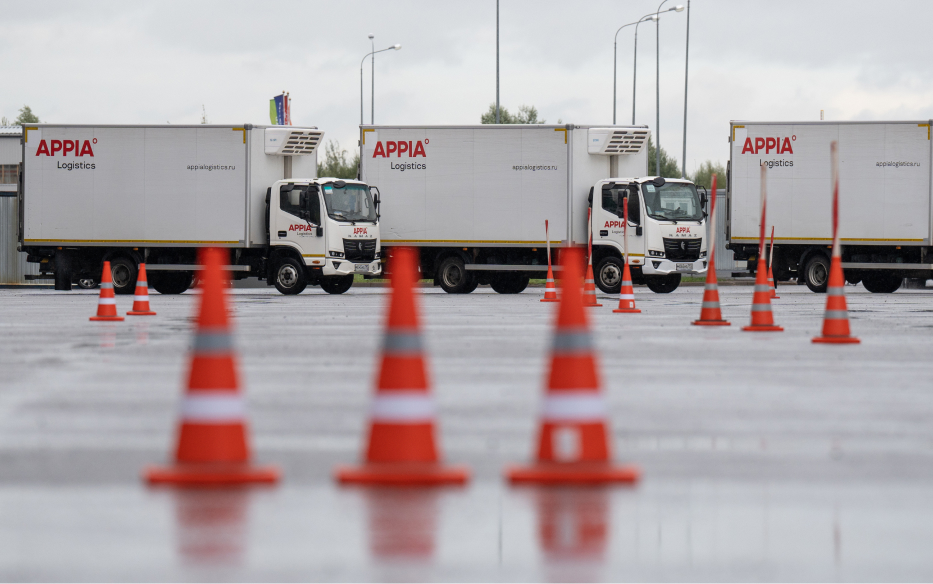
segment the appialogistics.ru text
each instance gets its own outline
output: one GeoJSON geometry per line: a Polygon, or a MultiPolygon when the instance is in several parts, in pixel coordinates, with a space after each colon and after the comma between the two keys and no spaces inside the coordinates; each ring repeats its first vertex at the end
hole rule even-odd
{"type": "Polygon", "coordinates": [[[199,165],[188,165],[186,170],[191,170],[195,171],[200,170],[205,170],[209,171],[218,170],[235,170],[237,166],[233,165],[207,165],[201,164],[199,165]]]}
{"type": "Polygon", "coordinates": [[[536,171],[540,170],[544,171],[553,170],[558,170],[558,165],[514,165],[512,168],[517,171],[525,170],[536,171]]]}

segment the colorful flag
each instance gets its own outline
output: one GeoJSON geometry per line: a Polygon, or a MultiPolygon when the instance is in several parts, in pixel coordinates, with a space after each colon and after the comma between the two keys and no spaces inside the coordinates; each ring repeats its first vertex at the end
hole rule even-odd
{"type": "Polygon", "coordinates": [[[277,120],[275,100],[274,98],[270,100],[270,113],[269,111],[271,125],[277,125],[277,120]]]}

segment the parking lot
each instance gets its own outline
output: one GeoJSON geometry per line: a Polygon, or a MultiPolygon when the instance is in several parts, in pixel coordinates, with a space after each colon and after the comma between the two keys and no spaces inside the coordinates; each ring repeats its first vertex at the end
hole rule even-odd
{"type": "MultiPolygon", "coordinates": [[[[150,296],[154,317],[129,317],[122,323],[88,323],[96,307],[96,291],[0,289],[0,580],[932,580],[933,572],[933,404],[928,373],[933,343],[933,290],[902,290],[890,295],[869,294],[860,286],[846,286],[853,332],[861,345],[814,345],[809,340],[819,334],[825,297],[800,286],[782,286],[772,308],[782,333],[747,333],[752,287],[720,287],[726,327],[696,327],[703,287],[684,286],[666,296],[635,288],[640,315],[611,314],[619,299],[598,294],[603,307],[590,309],[614,433],[615,459],[640,465],[644,479],[634,487],[564,489],[512,488],[501,479],[504,465],[531,457],[555,305],[540,303],[542,287],[502,296],[483,286],[471,295],[448,295],[429,287],[421,295],[426,346],[440,413],[441,444],[447,461],[468,463],[475,474],[466,488],[374,489],[340,487],[331,479],[334,465],[360,459],[385,308],[385,289],[365,286],[335,297],[314,289],[290,298],[268,289],[237,289],[233,294],[235,332],[257,460],[281,465],[284,480],[276,487],[221,491],[182,491],[144,486],[139,474],[146,464],[165,461],[172,446],[196,295],[150,296]]],[[[120,314],[131,308],[132,296],[117,297],[120,314]]]]}

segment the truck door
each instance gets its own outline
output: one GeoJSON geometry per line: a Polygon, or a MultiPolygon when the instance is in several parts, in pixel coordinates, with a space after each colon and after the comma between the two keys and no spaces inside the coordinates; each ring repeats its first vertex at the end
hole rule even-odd
{"type": "Polygon", "coordinates": [[[622,205],[624,198],[629,197],[629,221],[628,238],[630,262],[635,265],[641,265],[644,258],[643,237],[637,234],[640,223],[639,202],[637,192],[637,187],[630,187],[613,183],[607,183],[601,186],[601,195],[594,203],[594,222],[593,226],[594,244],[600,243],[614,247],[621,253],[624,249],[624,228],[623,223],[624,211],[622,205]]]}
{"type": "Polygon", "coordinates": [[[285,184],[280,187],[278,202],[278,209],[271,212],[276,216],[276,228],[270,237],[272,245],[287,245],[296,249],[302,256],[306,265],[312,266],[317,265],[322,266],[324,262],[325,246],[326,239],[323,235],[323,223],[321,219],[321,202],[317,185],[305,185],[285,184]]]}

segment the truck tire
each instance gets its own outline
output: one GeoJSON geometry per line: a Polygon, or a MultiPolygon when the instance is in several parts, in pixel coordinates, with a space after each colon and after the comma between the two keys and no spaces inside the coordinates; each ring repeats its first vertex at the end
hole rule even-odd
{"type": "Polygon", "coordinates": [[[901,287],[903,280],[901,277],[893,274],[887,274],[879,271],[867,273],[863,278],[862,283],[867,290],[872,293],[892,293],[901,287]]]}
{"type": "Polygon", "coordinates": [[[110,260],[114,294],[120,294],[127,295],[135,293],[136,282],[138,273],[138,268],[135,261],[125,256],[121,256],[110,260]]]}
{"type": "Polygon", "coordinates": [[[474,285],[476,278],[465,269],[465,265],[462,259],[457,256],[450,256],[443,260],[438,268],[437,277],[440,285],[444,291],[450,294],[457,294],[468,293],[475,289],[474,285]]]}
{"type": "Polygon", "coordinates": [[[320,287],[330,294],[342,294],[348,291],[352,286],[354,279],[354,275],[349,275],[345,276],[327,277],[321,279],[320,287]]]}
{"type": "Polygon", "coordinates": [[[676,273],[660,276],[646,276],[645,278],[647,287],[655,293],[670,293],[677,289],[681,281],[681,274],[676,273]]]}
{"type": "Polygon", "coordinates": [[[473,292],[479,285],[480,284],[477,278],[473,277],[471,280],[472,283],[462,291],[463,294],[468,294],[473,292]]]}
{"type": "Polygon", "coordinates": [[[181,294],[188,290],[192,281],[192,274],[189,272],[171,272],[155,271],[147,274],[148,285],[161,294],[166,295],[176,295],[181,294]]]}
{"type": "Polygon", "coordinates": [[[595,275],[595,284],[603,292],[607,294],[616,294],[620,293],[624,267],[623,259],[612,256],[608,256],[599,261],[597,267],[595,275]]]}
{"type": "Polygon", "coordinates": [[[830,260],[824,253],[814,253],[807,261],[804,271],[804,279],[807,286],[810,290],[816,293],[825,293],[827,289],[830,266],[830,260]]]}
{"type": "Polygon", "coordinates": [[[79,277],[75,282],[79,288],[84,289],[93,289],[97,288],[98,284],[95,278],[79,277]]]}
{"type": "Polygon", "coordinates": [[[498,294],[517,294],[522,292],[527,286],[529,282],[529,277],[521,274],[509,273],[498,274],[490,281],[490,285],[498,294]]]}
{"type": "Polygon", "coordinates": [[[301,293],[305,288],[307,284],[307,279],[304,272],[304,268],[296,259],[289,257],[285,257],[278,262],[275,269],[274,278],[274,284],[276,288],[281,294],[288,295],[296,295],[301,293]]]}

